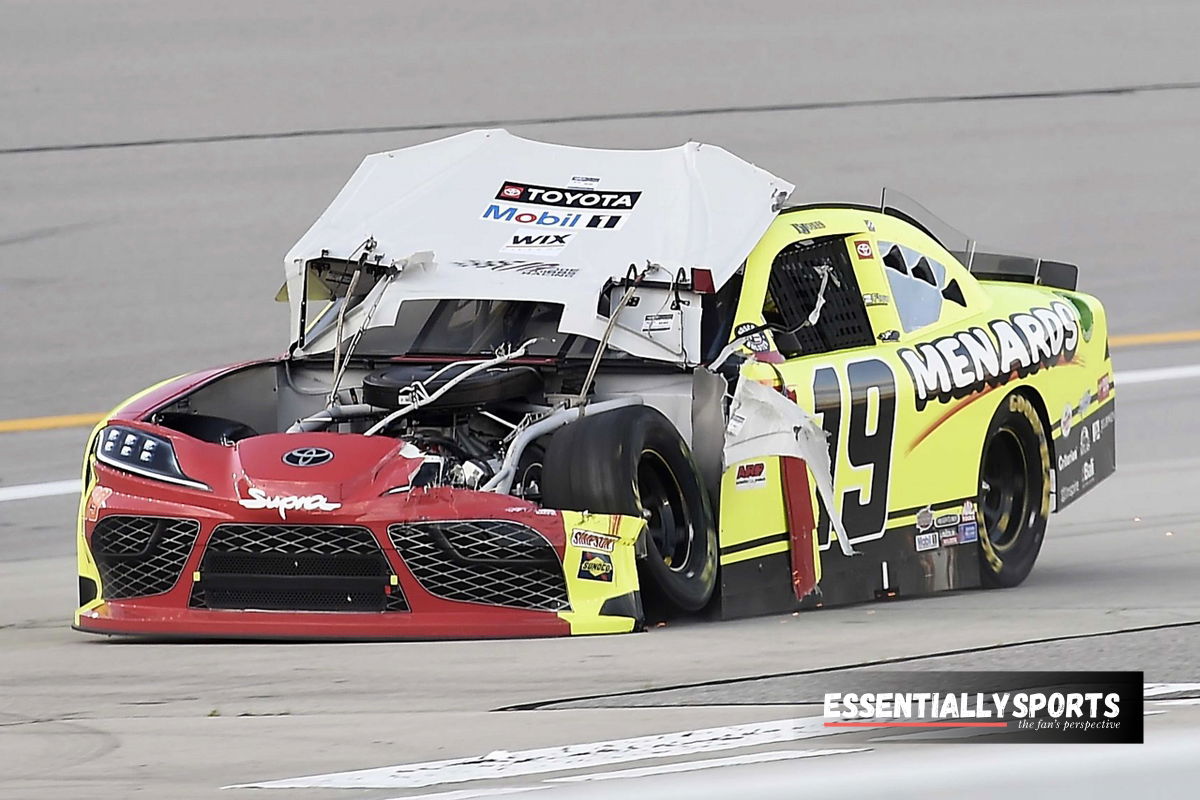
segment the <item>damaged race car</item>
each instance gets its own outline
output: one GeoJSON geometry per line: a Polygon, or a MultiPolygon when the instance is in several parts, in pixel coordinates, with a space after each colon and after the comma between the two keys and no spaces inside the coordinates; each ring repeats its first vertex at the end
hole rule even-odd
{"type": "Polygon", "coordinates": [[[87,445],[78,529],[79,631],[148,636],[384,639],[542,636],[635,631],[650,617],[698,612],[725,618],[970,588],[1015,586],[1030,574],[1051,514],[1087,492],[1115,470],[1114,392],[1104,310],[1095,298],[1075,291],[1077,268],[1066,263],[985,252],[888,192],[880,205],[786,205],[794,186],[716,147],[694,143],[660,151],[595,150],[544,144],[488,129],[369,157],[284,260],[292,342],[283,356],[188,374],[145,390],[106,415],[87,445]]]}

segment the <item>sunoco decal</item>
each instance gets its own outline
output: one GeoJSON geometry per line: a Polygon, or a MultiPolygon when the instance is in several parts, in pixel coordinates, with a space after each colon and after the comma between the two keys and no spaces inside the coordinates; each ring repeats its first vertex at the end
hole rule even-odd
{"type": "Polygon", "coordinates": [[[609,582],[613,582],[613,567],[611,557],[603,552],[584,551],[581,556],[581,562],[578,577],[582,579],[609,582]]]}
{"type": "Polygon", "coordinates": [[[902,348],[898,354],[908,370],[913,381],[916,407],[919,412],[932,400],[943,402],[969,395],[989,385],[995,386],[1008,382],[1014,370],[1020,378],[1049,366],[1062,358],[1069,361],[1075,354],[1079,340],[1079,322],[1074,308],[1064,302],[1054,302],[1047,308],[1036,308],[988,323],[989,331],[979,326],[909,348],[902,348]]]}

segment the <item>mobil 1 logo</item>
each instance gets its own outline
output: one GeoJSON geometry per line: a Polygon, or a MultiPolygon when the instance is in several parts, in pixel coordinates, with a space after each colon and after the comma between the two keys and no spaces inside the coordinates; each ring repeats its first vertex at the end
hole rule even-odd
{"type": "Polygon", "coordinates": [[[481,214],[481,219],[531,226],[536,226],[540,229],[576,229],[612,230],[619,229],[624,223],[628,215],[616,213],[586,213],[567,210],[546,210],[540,211],[524,209],[515,206],[492,203],[481,214]]]}

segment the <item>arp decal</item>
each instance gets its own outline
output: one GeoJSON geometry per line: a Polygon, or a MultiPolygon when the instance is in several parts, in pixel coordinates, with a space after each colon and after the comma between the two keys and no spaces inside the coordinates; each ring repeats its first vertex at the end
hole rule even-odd
{"type": "Polygon", "coordinates": [[[583,551],[581,558],[581,563],[578,573],[580,579],[608,582],[613,582],[613,567],[611,557],[605,553],[592,551],[583,551]]]}
{"type": "Polygon", "coordinates": [[[452,262],[456,266],[465,268],[484,269],[496,272],[508,272],[539,277],[570,278],[580,271],[576,268],[566,267],[559,263],[527,260],[466,260],[452,262]]]}
{"type": "Polygon", "coordinates": [[[737,467],[735,479],[735,487],[739,489],[761,488],[767,485],[766,470],[765,462],[750,462],[741,464],[737,467]]]}
{"type": "Polygon", "coordinates": [[[506,181],[501,186],[494,199],[504,201],[564,208],[629,210],[633,209],[641,195],[641,191],[619,191],[588,189],[578,189],[543,186],[506,181]]]}
{"type": "Polygon", "coordinates": [[[577,528],[572,531],[571,540],[572,545],[583,549],[610,553],[614,551],[615,545],[619,541],[618,537],[577,528]]]}
{"type": "Polygon", "coordinates": [[[1054,364],[1060,358],[1070,361],[1074,356],[1080,339],[1078,317],[1068,303],[1052,302],[1049,309],[1040,307],[989,322],[990,333],[981,326],[897,351],[912,379],[917,411],[935,399],[942,402],[964,397],[988,386],[996,386],[1008,382],[1014,370],[1020,378],[1054,364]]]}
{"type": "MultiPolygon", "coordinates": [[[[892,368],[882,360],[871,359],[849,363],[845,368],[849,391],[849,415],[844,418],[841,382],[834,367],[823,367],[815,370],[813,381],[814,409],[819,416],[829,444],[830,462],[834,467],[835,487],[838,483],[839,452],[843,446],[850,465],[858,471],[869,466],[871,478],[867,487],[850,487],[841,494],[841,516],[847,532],[873,538],[883,533],[886,523],[893,442],[896,423],[896,384],[892,368]],[[877,412],[872,418],[867,407],[872,397],[876,398],[877,412]]],[[[822,549],[829,547],[829,515],[822,500],[818,497],[821,512],[818,527],[818,540],[822,549]]]]}

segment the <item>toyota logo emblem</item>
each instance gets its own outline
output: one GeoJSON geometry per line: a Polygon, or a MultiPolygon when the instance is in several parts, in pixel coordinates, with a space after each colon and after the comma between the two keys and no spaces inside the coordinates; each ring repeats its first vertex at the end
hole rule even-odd
{"type": "Polygon", "coordinates": [[[282,458],[283,462],[291,466],[300,467],[305,467],[321,465],[327,463],[333,459],[334,455],[330,450],[318,447],[307,447],[293,450],[285,454],[282,458]]]}

